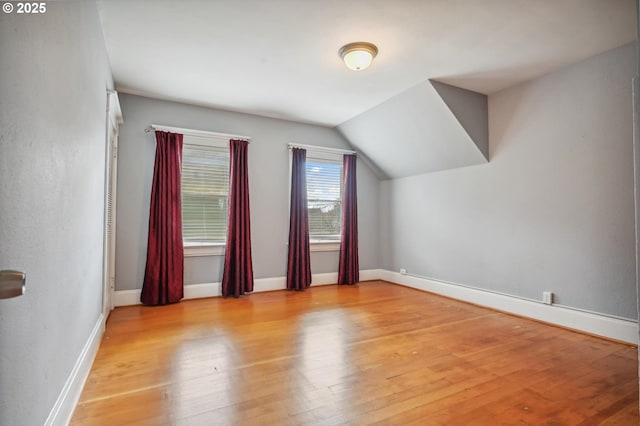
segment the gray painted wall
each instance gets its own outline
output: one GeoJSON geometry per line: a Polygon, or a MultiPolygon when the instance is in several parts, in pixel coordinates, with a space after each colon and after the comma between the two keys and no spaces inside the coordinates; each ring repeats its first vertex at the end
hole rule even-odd
{"type": "Polygon", "coordinates": [[[27,272],[27,293],[18,299],[0,300],[0,425],[42,425],[48,416],[101,313],[102,293],[101,273],[102,263],[105,155],[106,89],[113,86],[96,8],[93,2],[47,2],[47,13],[39,15],[0,14],[0,184],[0,269],[19,269],[27,272]]]}
{"type": "Polygon", "coordinates": [[[406,267],[408,273],[538,300],[544,290],[553,291],[559,304],[627,318],[637,318],[636,309],[631,84],[635,71],[634,45],[627,45],[521,85],[489,96],[490,163],[383,182],[380,197],[382,222],[389,220],[388,229],[382,228],[381,240],[385,241],[381,258],[384,268],[397,271],[406,267]]]}
{"type": "MultiPolygon", "coordinates": [[[[288,142],[330,147],[350,149],[346,141],[333,129],[311,125],[152,99],[132,95],[120,94],[125,123],[121,128],[119,143],[116,263],[116,290],[141,289],[144,274],[148,228],[148,217],[155,148],[154,135],[143,131],[152,124],[158,124],[250,136],[252,140],[249,149],[249,167],[253,264],[256,278],[280,277],[286,275],[286,261],[288,234],[289,166],[288,142]]],[[[359,243],[361,269],[378,268],[378,180],[373,173],[363,162],[359,162],[358,171],[359,243]]],[[[221,282],[223,256],[185,257],[185,284],[221,282]]],[[[311,257],[312,273],[336,272],[338,268],[338,252],[313,252],[311,257]]]]}

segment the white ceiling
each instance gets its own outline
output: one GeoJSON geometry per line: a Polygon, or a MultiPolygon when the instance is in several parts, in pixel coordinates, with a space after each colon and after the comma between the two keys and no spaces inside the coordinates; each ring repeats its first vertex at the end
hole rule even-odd
{"type": "Polygon", "coordinates": [[[279,118],[335,126],[360,114],[427,79],[432,79],[487,94],[635,40],[635,0],[212,0],[208,1],[128,0],[98,0],[98,6],[115,81],[119,91],[279,118]],[[370,68],[360,72],[349,71],[340,61],[337,52],[342,45],[354,41],[370,41],[378,46],[379,54],[370,68]]]}

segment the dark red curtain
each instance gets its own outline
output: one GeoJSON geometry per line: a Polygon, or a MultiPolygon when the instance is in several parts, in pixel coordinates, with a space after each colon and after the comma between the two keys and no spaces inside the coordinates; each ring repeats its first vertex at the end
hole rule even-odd
{"type": "Polygon", "coordinates": [[[357,211],[356,155],[345,155],[343,161],[344,178],[343,183],[342,225],[339,263],[338,284],[356,284],[359,280],[358,236],[357,211]]]}
{"type": "Polygon", "coordinates": [[[292,148],[291,198],[290,209],[290,224],[288,254],[287,277],[287,289],[292,290],[303,290],[309,287],[311,283],[310,253],[309,246],[309,232],[307,202],[306,175],[306,150],[298,148],[292,148]]]}
{"type": "Polygon", "coordinates": [[[251,249],[250,213],[248,167],[248,140],[230,140],[229,207],[228,226],[222,286],[222,293],[224,297],[232,296],[237,297],[253,290],[254,284],[251,249]]]}
{"type": "Polygon", "coordinates": [[[183,281],[184,257],[182,231],[181,192],[181,166],[183,139],[183,134],[156,131],[156,152],[150,204],[149,224],[146,267],[140,302],[147,305],[161,305],[178,302],[183,298],[183,281]]]}

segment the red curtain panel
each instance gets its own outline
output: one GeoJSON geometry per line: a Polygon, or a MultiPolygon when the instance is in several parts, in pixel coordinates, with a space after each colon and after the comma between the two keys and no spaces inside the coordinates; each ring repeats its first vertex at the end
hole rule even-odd
{"type": "Polygon", "coordinates": [[[183,297],[183,286],[184,254],[182,232],[181,189],[181,166],[183,139],[183,134],[156,131],[156,152],[150,204],[149,224],[146,267],[141,296],[141,302],[146,305],[163,305],[180,301],[183,297]]]}
{"type": "Polygon", "coordinates": [[[345,155],[343,161],[344,178],[343,185],[342,226],[339,262],[338,284],[356,284],[359,280],[358,236],[357,209],[356,155],[345,155]]]}
{"type": "Polygon", "coordinates": [[[298,148],[292,148],[291,198],[290,209],[290,223],[288,253],[287,276],[287,289],[292,290],[303,290],[309,287],[311,283],[310,252],[309,247],[309,232],[307,202],[306,175],[305,167],[306,159],[306,150],[298,148]]]}
{"type": "Polygon", "coordinates": [[[222,284],[222,293],[224,297],[232,296],[237,297],[253,290],[254,284],[251,249],[250,213],[248,167],[248,140],[230,140],[229,209],[227,237],[222,284]]]}

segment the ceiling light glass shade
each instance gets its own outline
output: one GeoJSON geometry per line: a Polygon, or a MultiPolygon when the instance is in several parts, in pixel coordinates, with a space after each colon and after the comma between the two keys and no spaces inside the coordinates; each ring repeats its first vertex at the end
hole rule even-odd
{"type": "Polygon", "coordinates": [[[351,43],[344,46],[339,50],[339,54],[349,69],[357,71],[365,69],[370,65],[373,59],[377,55],[378,51],[376,46],[370,43],[364,42],[357,42],[355,43],[351,43]]]}

